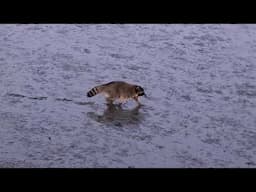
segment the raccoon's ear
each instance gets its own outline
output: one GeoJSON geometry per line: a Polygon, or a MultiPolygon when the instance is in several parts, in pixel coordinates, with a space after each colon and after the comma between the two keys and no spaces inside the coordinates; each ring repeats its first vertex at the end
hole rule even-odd
{"type": "Polygon", "coordinates": [[[136,92],[140,90],[140,87],[139,86],[135,86],[135,90],[136,92]]]}

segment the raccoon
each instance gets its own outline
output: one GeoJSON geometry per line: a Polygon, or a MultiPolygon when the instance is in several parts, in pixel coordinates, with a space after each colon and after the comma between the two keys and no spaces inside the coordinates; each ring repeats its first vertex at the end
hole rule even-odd
{"type": "Polygon", "coordinates": [[[125,103],[128,99],[132,99],[136,101],[138,105],[142,105],[141,104],[138,99],[140,95],[141,96],[146,96],[146,95],[143,88],[141,86],[127,83],[123,81],[113,81],[106,84],[103,84],[95,87],[90,90],[87,94],[88,97],[92,97],[100,93],[102,93],[105,97],[108,104],[114,104],[112,103],[116,100],[119,100],[121,105],[122,104],[125,103]]]}

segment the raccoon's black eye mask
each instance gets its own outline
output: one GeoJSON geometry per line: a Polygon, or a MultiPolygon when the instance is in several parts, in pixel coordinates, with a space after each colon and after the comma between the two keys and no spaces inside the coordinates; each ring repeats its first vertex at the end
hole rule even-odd
{"type": "Polygon", "coordinates": [[[145,96],[143,95],[147,96],[146,95],[143,88],[139,86],[138,86],[135,88],[137,93],[138,93],[138,96],[145,96]]]}

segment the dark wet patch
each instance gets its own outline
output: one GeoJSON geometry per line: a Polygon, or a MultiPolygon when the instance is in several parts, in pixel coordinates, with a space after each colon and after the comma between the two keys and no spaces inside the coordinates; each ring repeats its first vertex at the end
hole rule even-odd
{"type": "Polygon", "coordinates": [[[8,96],[15,97],[16,97],[22,98],[27,97],[21,94],[11,93],[7,93],[8,96]]]}
{"type": "Polygon", "coordinates": [[[75,104],[80,105],[93,105],[95,103],[91,102],[76,102],[78,101],[74,102],[75,104]]]}
{"type": "Polygon", "coordinates": [[[248,150],[256,148],[256,132],[248,131],[244,132],[240,135],[243,136],[243,140],[242,143],[246,148],[248,150]]]}
{"type": "Polygon", "coordinates": [[[224,102],[225,101],[228,101],[232,98],[228,96],[224,96],[226,97],[223,97],[224,102]]]}
{"type": "Polygon", "coordinates": [[[197,87],[197,91],[202,93],[206,93],[211,94],[213,92],[212,88],[208,87],[197,87]]]}
{"type": "Polygon", "coordinates": [[[48,98],[46,97],[28,97],[28,99],[39,100],[46,100],[48,98]]]}
{"type": "Polygon", "coordinates": [[[39,166],[30,162],[25,160],[23,161],[19,160],[21,161],[14,159],[9,159],[5,160],[0,160],[0,167],[3,168],[38,168],[39,166]]]}
{"type": "Polygon", "coordinates": [[[153,49],[156,48],[145,43],[141,43],[136,47],[141,48],[149,49],[153,49]]]}
{"type": "Polygon", "coordinates": [[[246,162],[247,165],[252,166],[256,166],[256,163],[251,161],[250,162],[246,162]]]}
{"type": "Polygon", "coordinates": [[[8,93],[7,96],[9,96],[17,98],[25,98],[35,100],[45,100],[48,98],[46,97],[39,97],[41,96],[37,97],[33,97],[22,95],[22,94],[8,93]]]}
{"type": "Polygon", "coordinates": [[[62,67],[64,71],[74,71],[75,69],[73,65],[69,64],[62,64],[62,67]]]}
{"type": "Polygon", "coordinates": [[[210,144],[220,144],[220,139],[216,138],[209,138],[201,140],[205,143],[210,144]]]}
{"type": "Polygon", "coordinates": [[[59,101],[69,102],[74,100],[71,99],[63,98],[57,98],[54,100],[59,101]]]}
{"type": "MultiPolygon", "coordinates": [[[[146,67],[140,66],[138,65],[134,66],[130,65],[132,66],[126,66],[127,69],[135,70],[136,71],[141,71],[139,72],[144,73],[146,71],[147,71],[148,68],[146,67]]],[[[140,75],[143,76],[145,75],[140,75]]]]}
{"type": "Polygon", "coordinates": [[[218,36],[214,36],[209,34],[206,34],[199,37],[200,40],[208,42],[214,45],[215,44],[219,41],[226,41],[224,39],[218,36]]]}
{"type": "Polygon", "coordinates": [[[84,52],[88,54],[92,53],[91,52],[89,49],[85,48],[84,47],[83,52],[84,52]]]}
{"type": "Polygon", "coordinates": [[[219,94],[223,94],[222,90],[214,90],[215,93],[219,94]]]}
{"type": "Polygon", "coordinates": [[[206,164],[198,157],[195,157],[195,153],[194,155],[190,154],[188,151],[182,151],[184,152],[179,152],[176,156],[179,161],[183,163],[183,167],[202,167],[206,164]]]}
{"type": "Polygon", "coordinates": [[[157,145],[155,146],[159,149],[163,149],[165,147],[161,145],[157,145]]]}
{"type": "Polygon", "coordinates": [[[10,98],[12,99],[8,99],[7,101],[10,105],[15,104],[13,105],[20,103],[24,102],[23,101],[22,98],[10,98]]]}
{"type": "Polygon", "coordinates": [[[188,35],[183,37],[185,40],[193,40],[197,38],[197,36],[188,35]]]}
{"type": "Polygon", "coordinates": [[[147,143],[150,143],[152,140],[152,136],[150,135],[142,135],[138,134],[136,135],[132,135],[131,138],[138,141],[143,141],[147,143]]]}
{"type": "Polygon", "coordinates": [[[174,48],[173,51],[175,54],[176,55],[178,55],[175,57],[180,59],[182,60],[185,59],[183,60],[187,59],[182,57],[177,57],[178,56],[182,56],[186,54],[186,51],[184,49],[178,48],[174,48]]]}
{"type": "Polygon", "coordinates": [[[73,47],[74,50],[79,52],[82,53],[90,54],[91,52],[89,49],[80,47],[73,47]]]}
{"type": "Polygon", "coordinates": [[[68,29],[60,29],[55,32],[65,35],[69,32],[68,29]]]}
{"type": "Polygon", "coordinates": [[[191,122],[196,124],[199,123],[199,122],[201,118],[197,116],[193,116],[189,118],[191,122]]]}
{"type": "Polygon", "coordinates": [[[185,99],[187,101],[191,101],[191,97],[188,95],[182,95],[181,98],[185,99]]]}
{"type": "Polygon", "coordinates": [[[256,86],[248,83],[243,83],[245,84],[236,85],[237,93],[238,95],[242,96],[255,97],[256,95],[256,86]]]}
{"type": "Polygon", "coordinates": [[[204,47],[206,45],[204,43],[200,41],[196,41],[195,43],[194,41],[194,45],[201,47],[204,47]]]}
{"type": "Polygon", "coordinates": [[[136,66],[127,66],[128,69],[136,71],[138,70],[138,67],[136,66]]]}
{"type": "Polygon", "coordinates": [[[72,71],[76,73],[79,72],[87,72],[88,70],[88,64],[86,63],[82,63],[78,65],[76,65],[66,64],[62,66],[65,71],[72,71]]]}
{"type": "Polygon", "coordinates": [[[120,54],[110,54],[111,57],[118,59],[132,59],[135,57],[133,56],[128,56],[120,54]]]}
{"type": "MultiPolygon", "coordinates": [[[[2,112],[0,111],[1,128],[3,129],[5,128],[21,130],[25,127],[28,121],[27,117],[24,115],[20,113],[8,112],[2,112]]],[[[7,131],[12,131],[10,130],[9,130],[7,131]]]]}
{"type": "Polygon", "coordinates": [[[114,123],[114,125],[118,127],[122,127],[123,126],[122,123],[118,122],[114,123]]]}
{"type": "Polygon", "coordinates": [[[27,30],[33,30],[38,31],[36,30],[40,31],[43,30],[41,26],[30,26],[32,27],[28,27],[27,30]]]}
{"type": "Polygon", "coordinates": [[[211,124],[214,125],[225,127],[229,126],[232,127],[236,128],[240,127],[244,127],[243,126],[240,121],[231,117],[225,116],[220,117],[216,116],[209,116],[210,120],[211,120],[211,124]]]}

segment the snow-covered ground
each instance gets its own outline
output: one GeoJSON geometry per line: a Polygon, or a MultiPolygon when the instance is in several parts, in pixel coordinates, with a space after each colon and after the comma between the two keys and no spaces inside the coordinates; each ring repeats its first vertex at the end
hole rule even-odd
{"type": "Polygon", "coordinates": [[[227,24],[223,25],[160,24],[134,25],[99,25],[84,24],[75,25],[1,24],[0,29],[0,167],[153,167],[256,167],[256,29],[256,25],[227,24]],[[86,97],[86,92],[96,85],[114,80],[121,80],[142,85],[150,98],[141,98],[143,106],[139,108],[130,100],[122,109],[106,106],[103,96],[86,97]]]}

